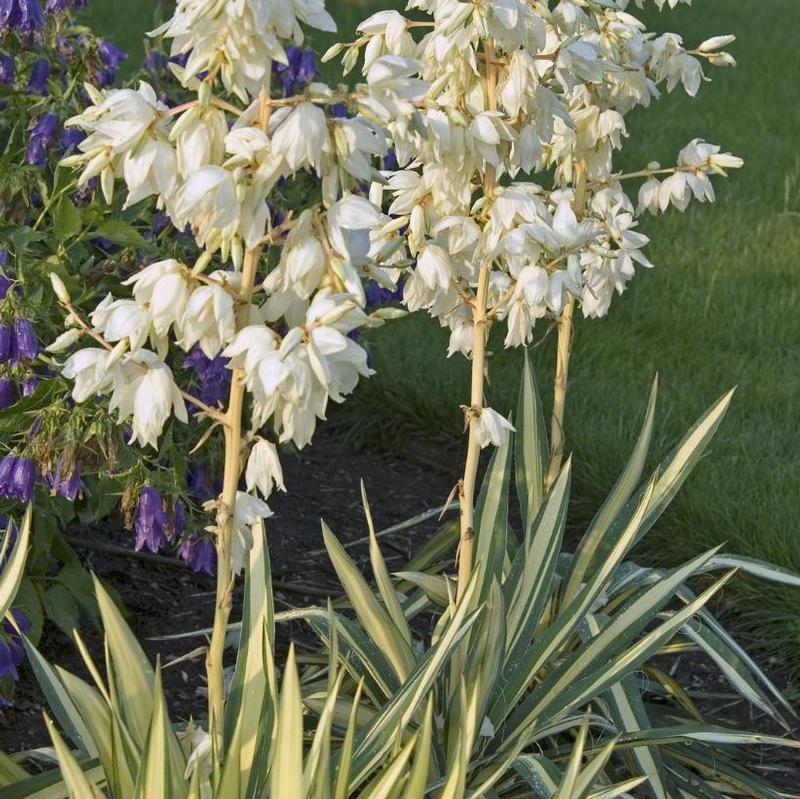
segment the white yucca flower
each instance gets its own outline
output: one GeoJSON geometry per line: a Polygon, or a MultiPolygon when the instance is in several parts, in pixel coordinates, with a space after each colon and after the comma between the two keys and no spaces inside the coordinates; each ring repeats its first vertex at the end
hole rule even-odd
{"type": "Polygon", "coordinates": [[[117,411],[120,424],[130,418],[132,433],[130,443],[139,443],[157,448],[158,439],[167,420],[173,415],[181,422],[188,423],[188,416],[184,400],[174,380],[171,370],[156,354],[147,350],[142,350],[125,358],[114,373],[114,386],[109,408],[112,412],[117,411]]]}

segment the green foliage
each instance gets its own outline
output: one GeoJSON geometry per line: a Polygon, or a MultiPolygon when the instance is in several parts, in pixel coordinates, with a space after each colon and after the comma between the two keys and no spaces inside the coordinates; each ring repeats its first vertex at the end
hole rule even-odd
{"type": "Polygon", "coordinates": [[[571,463],[544,496],[528,477],[541,474],[547,449],[533,374],[528,362],[519,404],[516,457],[501,449],[485,478],[477,515],[476,558],[470,582],[457,604],[446,573],[452,564],[441,541],[457,538],[450,525],[394,580],[387,571],[366,505],[374,586],[370,585],[329,530],[324,531],[329,554],[347,595],[347,602],[275,614],[264,529],[257,527],[248,567],[240,642],[219,748],[194,723],[179,729],[169,722],[158,667],[152,667],[99,582],[96,591],[106,635],[106,681],[81,646],[94,686],[46,662],[30,644],[29,655],[64,736],[50,726],[61,770],[42,777],[25,777],[9,766],[0,799],[44,797],[271,797],[283,799],[540,797],[544,799],[633,796],[649,799],[716,799],[735,796],[774,799],[785,796],[746,768],[748,747],[800,746],[789,739],[723,728],[705,720],[686,690],[655,668],[642,675],[650,660],[675,645],[690,643],[710,655],[739,694],[782,725],[791,709],[779,691],[710,613],[707,605],[738,568],[784,584],[798,584],[800,577],[757,561],[720,555],[716,548],[670,571],[643,567],[629,560],[630,549],[654,524],[706,450],[728,407],[730,394],[711,407],[649,478],[642,482],[655,411],[655,388],[633,458],[573,555],[562,549],[571,463]],[[304,618],[324,644],[302,673],[292,646],[280,681],[275,663],[275,624],[304,618]],[[522,525],[518,531],[509,523],[509,496],[516,481],[522,525]]]}

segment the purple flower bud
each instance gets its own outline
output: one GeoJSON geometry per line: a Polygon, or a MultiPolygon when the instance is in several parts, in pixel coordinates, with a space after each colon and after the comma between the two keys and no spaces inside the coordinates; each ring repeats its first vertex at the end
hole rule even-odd
{"type": "Polygon", "coordinates": [[[9,291],[13,284],[13,280],[4,274],[0,274],[0,300],[4,300],[7,296],[9,291]]]}
{"type": "Polygon", "coordinates": [[[108,255],[114,254],[120,248],[112,241],[103,237],[97,237],[90,240],[92,244],[103,252],[108,255]]]}
{"type": "Polygon", "coordinates": [[[34,420],[29,429],[27,435],[27,439],[30,441],[40,433],[43,422],[43,418],[41,415],[37,415],[34,420]]]}
{"type": "Polygon", "coordinates": [[[14,81],[16,69],[14,57],[10,55],[0,55],[0,83],[9,84],[14,81]]]}
{"type": "Polygon", "coordinates": [[[65,128],[60,138],[60,153],[63,154],[68,153],[76,149],[81,142],[85,139],[86,135],[83,131],[76,128],[65,128]]]}
{"type": "MultiPolygon", "coordinates": [[[[7,620],[2,623],[2,630],[4,634],[0,639],[0,679],[9,678],[14,681],[19,680],[18,669],[24,659],[24,646],[19,633],[15,627],[7,620]]],[[[22,634],[27,635],[32,627],[31,623],[21,610],[12,609],[11,614],[16,624],[22,634]]]]}
{"type": "Polygon", "coordinates": [[[41,58],[36,61],[33,66],[30,80],[26,92],[28,94],[42,94],[46,93],[48,80],[49,80],[51,69],[50,61],[46,58],[41,58]]]}
{"type": "Polygon", "coordinates": [[[211,495],[210,488],[206,480],[206,470],[204,464],[195,462],[189,465],[187,476],[187,485],[190,492],[195,498],[203,500],[211,495]]]}
{"type": "Polygon", "coordinates": [[[277,62],[273,62],[273,74],[281,80],[285,94],[290,95],[303,88],[314,80],[318,73],[316,54],[311,50],[304,50],[292,44],[286,50],[288,64],[284,64],[277,62]]]}
{"type": "Polygon", "coordinates": [[[168,215],[162,212],[156,212],[153,217],[152,223],[153,225],[153,231],[156,236],[160,235],[170,224],[170,219],[168,215]]]}
{"type": "Polygon", "coordinates": [[[21,388],[23,397],[29,397],[34,394],[39,382],[37,378],[33,376],[23,379],[21,388]]]}
{"type": "Polygon", "coordinates": [[[199,347],[195,346],[184,360],[184,368],[194,369],[197,374],[199,382],[197,393],[198,398],[212,407],[222,405],[229,394],[231,377],[231,372],[227,367],[227,360],[219,356],[214,359],[208,359],[199,347]]]}
{"type": "Polygon", "coordinates": [[[111,43],[107,41],[101,41],[98,47],[98,50],[103,67],[99,69],[96,77],[96,81],[99,87],[107,87],[114,83],[118,69],[121,64],[129,55],[125,52],[120,50],[111,43]]]}
{"type": "Polygon", "coordinates": [[[2,324],[0,327],[0,363],[5,363],[10,360],[12,351],[12,341],[13,337],[12,332],[12,328],[8,325],[2,324]]]}
{"type": "Polygon", "coordinates": [[[191,49],[186,52],[177,54],[172,56],[168,59],[169,63],[173,63],[180,67],[185,67],[188,62],[189,58],[191,54],[192,50],[191,49]]]}
{"type": "Polygon", "coordinates": [[[81,466],[76,463],[71,475],[60,483],[58,487],[58,491],[63,497],[72,502],[77,498],[81,488],[82,476],[81,466]]]}
{"type": "Polygon", "coordinates": [[[46,477],[46,482],[53,491],[59,494],[71,502],[74,502],[80,492],[82,472],[80,464],[75,464],[70,474],[65,475],[63,470],[64,464],[63,458],[60,458],[56,466],[56,470],[46,477]]]}
{"type": "Polygon", "coordinates": [[[15,385],[12,381],[6,378],[0,378],[0,409],[4,409],[13,405],[16,401],[15,385]]]}
{"type": "Polygon", "coordinates": [[[23,318],[19,318],[14,321],[12,336],[11,357],[13,362],[18,363],[20,359],[33,360],[40,354],[40,346],[34,329],[32,323],[27,319],[23,318]]]}
{"type": "Polygon", "coordinates": [[[170,528],[169,535],[170,541],[174,541],[180,538],[184,533],[186,529],[186,509],[184,503],[178,500],[175,505],[173,515],[173,523],[170,528]]]}
{"type": "Polygon", "coordinates": [[[11,556],[17,540],[18,534],[18,529],[13,520],[10,523],[7,517],[0,515],[0,537],[5,536],[8,531],[9,537],[9,542],[4,556],[0,562],[0,574],[1,574],[11,556]]]}
{"type": "Polygon", "coordinates": [[[0,496],[7,498],[13,498],[14,490],[13,478],[15,468],[18,458],[14,455],[9,453],[0,460],[0,496]]]}
{"type": "Polygon", "coordinates": [[[369,281],[365,287],[365,294],[367,305],[370,308],[385,306],[393,302],[401,301],[403,297],[403,285],[399,284],[397,290],[393,290],[384,287],[374,281],[369,281]]]}
{"type": "Polygon", "coordinates": [[[13,478],[13,497],[26,503],[32,499],[38,475],[36,465],[31,459],[19,457],[14,465],[13,478]]]}
{"type": "Polygon", "coordinates": [[[98,184],[98,179],[95,177],[88,180],[86,184],[73,195],[75,202],[80,205],[84,205],[90,202],[94,192],[98,184]]]}
{"type": "Polygon", "coordinates": [[[313,82],[317,76],[319,71],[317,65],[316,54],[313,50],[307,49],[302,52],[296,71],[296,78],[297,82],[307,84],[313,82]]]}
{"type": "Polygon", "coordinates": [[[152,73],[157,76],[161,74],[166,68],[167,62],[167,58],[161,51],[154,49],[149,49],[142,64],[143,69],[152,73]]]}
{"type": "Polygon", "coordinates": [[[330,106],[330,115],[334,118],[348,118],[349,116],[348,110],[346,104],[342,103],[338,103],[330,106]]]}
{"type": "Polygon", "coordinates": [[[384,165],[383,163],[384,170],[391,171],[396,171],[399,169],[399,165],[396,152],[394,149],[390,149],[384,157],[384,165]]]}
{"type": "Polygon", "coordinates": [[[54,13],[64,13],[69,9],[76,10],[82,8],[86,5],[87,0],[48,0],[45,7],[46,11],[54,13]]]}
{"type": "Polygon", "coordinates": [[[195,573],[204,572],[209,575],[214,575],[216,571],[216,548],[210,539],[192,534],[181,543],[177,550],[179,557],[191,567],[195,573]]]}
{"type": "Polygon", "coordinates": [[[137,551],[147,548],[154,553],[159,552],[168,539],[168,520],[159,491],[153,487],[144,487],[140,495],[134,527],[135,531],[135,547],[137,551]]]}
{"type": "Polygon", "coordinates": [[[52,113],[45,113],[29,131],[29,141],[27,151],[27,162],[31,165],[43,168],[47,165],[48,150],[57,133],[59,122],[58,117],[52,113]]]}
{"type": "Polygon", "coordinates": [[[21,35],[29,35],[41,29],[44,25],[44,17],[41,5],[39,0],[0,0],[0,31],[13,29],[21,35]]]}

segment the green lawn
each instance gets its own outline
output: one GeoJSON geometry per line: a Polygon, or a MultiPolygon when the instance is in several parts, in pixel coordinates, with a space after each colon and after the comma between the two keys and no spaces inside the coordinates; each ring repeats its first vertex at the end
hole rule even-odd
{"type": "MultiPolygon", "coordinates": [[[[653,29],[683,31],[691,44],[717,33],[736,33],[739,69],[711,72],[714,79],[694,101],[677,92],[649,111],[633,117],[626,165],[639,166],[653,159],[672,164],[679,147],[700,135],[746,158],[746,168],[719,185],[719,203],[647,222],[645,230],[653,239],[650,255],[657,269],[640,272],[628,293],[615,303],[609,319],[578,324],[568,420],[569,446],[576,454],[578,504],[572,518],[577,524],[612,485],[634,440],[651,382],[657,371],[662,378],[657,450],[662,453],[716,397],[738,383],[738,396],[713,448],[640,557],[671,560],[727,540],[728,550],[769,559],[800,571],[800,290],[797,278],[800,255],[800,110],[795,78],[800,72],[796,0],[706,0],[693,8],[648,15],[653,29]]],[[[398,445],[408,433],[460,435],[460,406],[468,394],[467,366],[461,358],[443,362],[447,339],[433,322],[418,317],[392,324],[373,337],[376,375],[336,416],[369,440],[398,445]]],[[[757,632],[787,665],[800,663],[800,593],[741,583],[734,611],[741,619],[758,610],[757,632]]],[[[105,2],[93,12],[99,29],[131,49],[154,20],[157,3],[105,2]]],[[[503,410],[513,407],[520,353],[498,353],[493,362],[491,404],[503,410]]],[[[375,2],[362,7],[336,2],[344,39],[365,9],[389,6],[375,2]]],[[[535,353],[544,392],[549,393],[551,368],[550,341],[535,353]]]]}

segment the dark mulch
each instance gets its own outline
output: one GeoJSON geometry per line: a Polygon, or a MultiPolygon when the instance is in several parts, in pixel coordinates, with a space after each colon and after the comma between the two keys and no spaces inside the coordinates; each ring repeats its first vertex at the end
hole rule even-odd
{"type": "MultiPolygon", "coordinates": [[[[320,522],[323,518],[342,541],[355,541],[367,534],[361,503],[360,481],[363,477],[375,522],[379,530],[401,522],[425,509],[444,504],[459,471],[459,454],[453,454],[451,464],[443,457],[437,471],[421,469],[417,463],[342,447],[332,436],[323,434],[315,445],[284,462],[287,495],[275,494],[269,502],[275,515],[267,522],[277,610],[323,602],[328,594],[340,592],[325,554],[316,554],[323,546],[320,522]]],[[[213,620],[214,580],[181,567],[180,563],[157,557],[134,557],[130,551],[130,535],[120,528],[72,532],[71,543],[80,545],[86,566],[117,591],[124,604],[129,623],[154,663],[157,656],[165,666],[164,682],[173,721],[205,715],[204,699],[197,694],[204,684],[203,656],[170,667],[170,663],[205,644],[203,637],[172,641],[155,641],[151,639],[208,628],[213,620]]],[[[42,717],[47,705],[29,668],[24,666],[13,709],[0,718],[0,750],[11,753],[49,744],[42,717]]],[[[40,647],[51,661],[88,679],[83,663],[71,642],[57,630],[48,627],[40,647]]],[[[436,525],[423,525],[409,533],[395,535],[385,542],[385,556],[390,568],[401,568],[416,545],[411,536],[426,536],[436,525]]],[[[87,624],[81,632],[95,660],[103,662],[102,634],[87,624]]],[[[311,640],[301,625],[278,630],[283,643],[296,636],[311,640]]],[[[366,547],[353,548],[351,555],[367,564],[366,547]]],[[[234,607],[234,620],[240,608],[234,607]]]]}
{"type": "MultiPolygon", "coordinates": [[[[377,529],[383,529],[444,503],[455,484],[462,464],[460,452],[421,438],[407,442],[404,461],[392,454],[357,451],[324,431],[313,447],[284,461],[288,494],[274,496],[270,503],[276,515],[267,522],[277,610],[324,602],[327,595],[340,593],[335,576],[322,550],[321,519],[346,543],[361,539],[367,532],[361,505],[360,480],[364,480],[377,529]]],[[[152,640],[164,636],[200,630],[210,626],[213,613],[214,580],[194,574],[167,559],[134,557],[128,550],[131,536],[119,530],[76,532],[87,566],[118,592],[128,613],[128,620],[150,657],[166,664],[164,680],[173,721],[204,716],[204,669],[202,656],[169,665],[204,644],[203,636],[175,641],[152,640]]],[[[720,723],[738,729],[754,729],[764,733],[787,734],[734,695],[713,664],[695,654],[686,654],[658,665],[676,673],[682,684],[691,688],[701,710],[720,723]]],[[[49,744],[42,720],[45,702],[27,666],[15,700],[16,708],[0,721],[0,751],[13,752],[49,744]]],[[[790,789],[800,784],[800,755],[768,749],[753,752],[753,764],[765,775],[790,789]]],[[[400,568],[435,526],[434,521],[382,540],[389,569],[400,568]]],[[[40,646],[52,661],[85,677],[85,670],[70,641],[50,628],[40,646]]],[[[279,648],[291,638],[311,643],[308,632],[299,624],[279,630],[279,648]]],[[[83,634],[94,657],[102,660],[102,639],[98,630],[87,627],[83,634]]],[[[351,548],[351,554],[368,570],[368,549],[362,545],[351,548]]],[[[800,738],[800,724],[791,733],[800,738]]]]}

